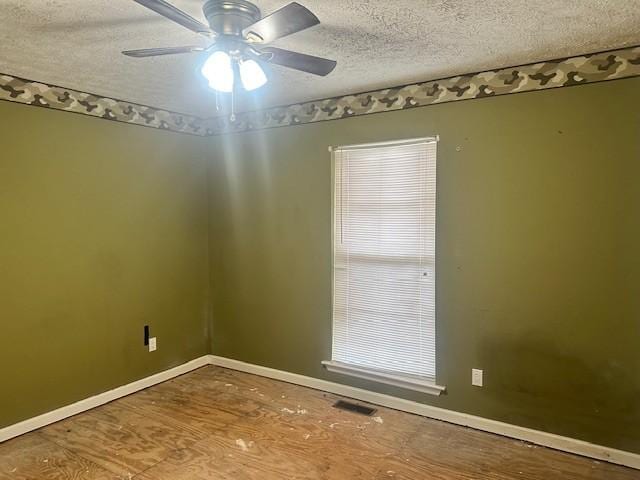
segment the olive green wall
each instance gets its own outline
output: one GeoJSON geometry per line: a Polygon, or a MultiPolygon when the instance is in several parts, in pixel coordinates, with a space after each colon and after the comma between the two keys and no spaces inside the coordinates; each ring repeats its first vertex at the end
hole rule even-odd
{"type": "Polygon", "coordinates": [[[636,250],[640,242],[640,78],[540,92],[512,95],[208,139],[185,136],[0,101],[0,428],[24,419],[188,361],[206,352],[396,395],[452,409],[640,453],[640,256],[636,250]],[[442,397],[432,397],[326,373],[319,363],[331,356],[331,167],[327,146],[440,134],[438,177],[438,381],[449,389],[442,397]],[[142,325],[150,323],[160,349],[149,354],[142,344],[142,325]],[[484,368],[485,388],[470,386],[470,368],[484,368]]]}
{"type": "Polygon", "coordinates": [[[211,266],[213,307],[212,352],[218,355],[381,391],[451,409],[640,453],[640,172],[640,78],[477,100],[209,139],[214,158],[210,168],[211,216],[211,266]],[[440,135],[438,158],[437,309],[438,382],[447,386],[447,394],[439,397],[410,393],[328,373],[319,364],[331,355],[331,164],[327,146],[431,135],[440,135]],[[471,368],[484,368],[485,388],[471,387],[471,368]]]}
{"type": "Polygon", "coordinates": [[[203,139],[0,101],[0,428],[185,362],[207,353],[208,297],[206,164],[203,139]],[[158,351],[149,354],[143,345],[143,324],[158,337],[158,351]]]}

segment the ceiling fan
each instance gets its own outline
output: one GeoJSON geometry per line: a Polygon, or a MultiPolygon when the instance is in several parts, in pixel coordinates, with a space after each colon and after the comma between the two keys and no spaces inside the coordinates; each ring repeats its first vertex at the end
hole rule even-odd
{"type": "Polygon", "coordinates": [[[307,29],[320,23],[317,17],[305,7],[296,2],[292,2],[271,14],[262,18],[259,7],[246,0],[207,0],[202,9],[209,25],[203,23],[182,11],[164,0],[133,0],[141,5],[179,24],[196,33],[212,39],[212,43],[208,47],[190,46],[145,49],[122,51],[124,55],[137,58],[198,52],[212,52],[202,66],[201,72],[208,81],[210,87],[220,92],[233,92],[238,76],[245,90],[255,90],[267,82],[266,74],[261,66],[262,62],[278,65],[321,76],[326,76],[334,69],[337,63],[332,60],[273,47],[262,46],[285,36],[307,29]]]}

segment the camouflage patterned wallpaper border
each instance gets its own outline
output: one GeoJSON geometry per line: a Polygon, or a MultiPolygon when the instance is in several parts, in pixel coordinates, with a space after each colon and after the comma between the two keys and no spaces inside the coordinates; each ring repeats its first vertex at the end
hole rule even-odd
{"type": "Polygon", "coordinates": [[[568,58],[459,76],[387,89],[326,99],[250,112],[237,115],[235,122],[230,122],[228,117],[218,117],[207,120],[209,128],[215,135],[324,121],[448,102],[562,87],[640,76],[640,46],[568,58]]]}
{"type": "Polygon", "coordinates": [[[464,75],[392,88],[237,114],[234,122],[223,116],[205,119],[46,84],[0,73],[0,99],[26,104],[63,110],[132,124],[201,136],[216,135],[317,122],[449,102],[548,89],[640,76],[640,46],[627,48],[464,75]]]}
{"type": "Polygon", "coordinates": [[[177,113],[142,105],[99,96],[83,92],[24,79],[5,74],[0,74],[0,100],[6,100],[36,106],[57,109],[122,122],[181,133],[203,136],[214,133],[205,129],[205,121],[199,117],[177,113]]]}

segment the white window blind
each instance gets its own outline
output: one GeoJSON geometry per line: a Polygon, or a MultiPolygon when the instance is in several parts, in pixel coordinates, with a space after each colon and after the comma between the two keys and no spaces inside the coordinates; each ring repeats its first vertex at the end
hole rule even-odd
{"type": "Polygon", "coordinates": [[[334,227],[333,347],[331,364],[355,366],[357,371],[374,371],[435,379],[435,248],[436,188],[436,138],[343,147],[333,149],[335,170],[334,227]]]}

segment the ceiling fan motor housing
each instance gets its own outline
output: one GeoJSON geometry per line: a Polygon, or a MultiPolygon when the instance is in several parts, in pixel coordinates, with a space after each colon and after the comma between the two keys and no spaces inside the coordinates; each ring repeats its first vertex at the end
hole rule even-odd
{"type": "Polygon", "coordinates": [[[249,1],[243,0],[208,0],[203,7],[204,14],[207,19],[211,29],[219,35],[225,35],[242,36],[243,29],[256,22],[261,18],[261,13],[258,7],[249,1]]]}

